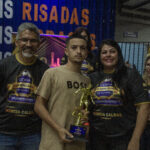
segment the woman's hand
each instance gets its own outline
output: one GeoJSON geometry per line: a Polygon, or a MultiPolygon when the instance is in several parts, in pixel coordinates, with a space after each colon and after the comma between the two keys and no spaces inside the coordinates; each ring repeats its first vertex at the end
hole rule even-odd
{"type": "Polygon", "coordinates": [[[131,139],[128,145],[128,146],[127,150],[139,150],[140,144],[140,140],[138,139],[131,139]]]}

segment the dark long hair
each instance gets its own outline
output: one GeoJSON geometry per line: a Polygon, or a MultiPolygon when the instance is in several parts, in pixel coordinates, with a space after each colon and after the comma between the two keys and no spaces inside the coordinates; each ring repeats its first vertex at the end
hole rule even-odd
{"type": "Polygon", "coordinates": [[[126,68],[125,64],[121,50],[121,49],[117,42],[113,40],[109,39],[106,40],[103,40],[100,45],[99,48],[99,53],[98,57],[99,61],[99,71],[102,71],[104,68],[102,62],[101,64],[101,60],[100,57],[102,48],[104,45],[108,45],[113,47],[117,50],[118,54],[118,61],[116,65],[115,71],[113,75],[113,79],[120,88],[124,86],[126,86],[121,84],[121,79],[122,81],[123,76],[125,76],[127,72],[127,66],[126,68]]]}

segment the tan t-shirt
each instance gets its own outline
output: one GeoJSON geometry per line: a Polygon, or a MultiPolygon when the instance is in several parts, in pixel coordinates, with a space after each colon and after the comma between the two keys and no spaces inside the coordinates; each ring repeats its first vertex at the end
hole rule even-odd
{"type": "MultiPolygon", "coordinates": [[[[48,100],[48,110],[54,120],[61,126],[69,130],[70,126],[73,122],[72,112],[73,112],[75,107],[79,105],[80,97],[81,97],[81,93],[75,94],[75,90],[76,92],[79,88],[83,88],[86,86],[90,83],[90,81],[88,77],[82,75],[82,74],[70,71],[64,66],[60,66],[60,67],[48,69],[44,74],[44,75],[37,90],[37,94],[44,98],[48,100]]],[[[42,126],[42,136],[40,146],[40,150],[85,150],[85,143],[81,142],[74,142],[67,144],[62,143],[57,133],[54,129],[49,126],[43,121],[42,126]]]]}

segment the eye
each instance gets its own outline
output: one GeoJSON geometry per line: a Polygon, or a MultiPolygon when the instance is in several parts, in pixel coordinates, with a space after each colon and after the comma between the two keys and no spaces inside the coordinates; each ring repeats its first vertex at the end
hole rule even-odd
{"type": "Polygon", "coordinates": [[[20,38],[19,40],[26,43],[26,42],[30,41],[32,43],[37,43],[39,41],[36,39],[32,39],[24,38],[20,38]]]}
{"type": "Polygon", "coordinates": [[[19,40],[23,42],[27,42],[29,40],[26,38],[20,38],[19,40]]]}
{"type": "Polygon", "coordinates": [[[81,50],[86,50],[86,47],[85,46],[81,46],[81,50]]]}
{"type": "Polygon", "coordinates": [[[112,53],[116,53],[116,50],[113,49],[109,51],[112,53]]]}
{"type": "Polygon", "coordinates": [[[102,49],[101,54],[106,54],[108,52],[104,50],[103,51],[102,49]]]}
{"type": "Polygon", "coordinates": [[[32,43],[35,43],[39,41],[36,39],[30,39],[31,44],[32,43]]]}
{"type": "Polygon", "coordinates": [[[74,45],[70,48],[72,48],[74,50],[78,47],[74,45]]]}

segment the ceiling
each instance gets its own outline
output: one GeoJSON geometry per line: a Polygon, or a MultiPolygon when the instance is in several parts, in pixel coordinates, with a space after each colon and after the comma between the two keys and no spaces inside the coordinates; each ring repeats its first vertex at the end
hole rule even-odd
{"type": "Polygon", "coordinates": [[[125,18],[131,21],[144,23],[145,24],[150,24],[150,0],[117,0],[117,16],[118,14],[121,18],[125,18]]]}

